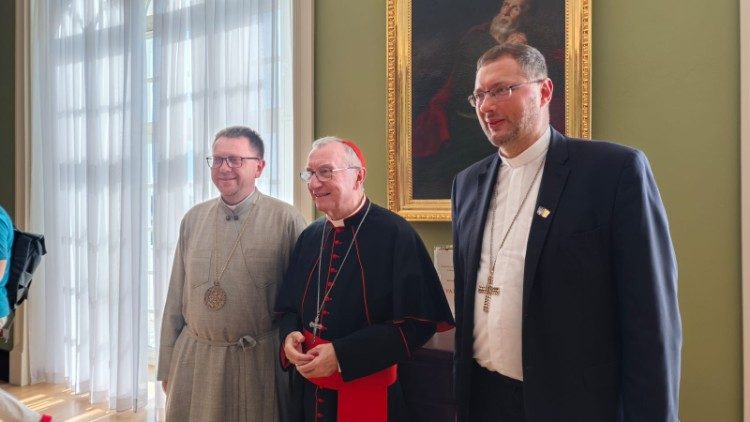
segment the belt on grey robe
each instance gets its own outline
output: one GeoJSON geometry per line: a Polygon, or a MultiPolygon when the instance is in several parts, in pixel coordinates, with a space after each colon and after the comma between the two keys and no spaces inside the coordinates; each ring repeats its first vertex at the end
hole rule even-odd
{"type": "MultiPolygon", "coordinates": [[[[250,350],[256,347],[259,342],[273,337],[278,334],[276,329],[271,330],[262,334],[256,338],[249,335],[242,336],[236,341],[232,342],[216,341],[210,340],[200,337],[186,326],[185,329],[189,336],[200,343],[218,347],[239,347],[243,353],[246,349],[250,350]]],[[[245,379],[239,375],[236,379],[235,391],[237,392],[237,403],[245,402],[246,398],[245,379]]],[[[235,354],[238,369],[240,374],[245,374],[245,353],[235,354]]],[[[231,415],[231,419],[237,421],[245,421],[247,415],[234,414],[236,415],[231,415]]],[[[272,368],[276,361],[271,361],[270,364],[272,368]]],[[[239,412],[239,406],[237,406],[235,411],[239,412]]],[[[273,374],[276,369],[272,369],[273,374]]]]}
{"type": "Polygon", "coordinates": [[[277,333],[276,329],[271,330],[262,334],[256,338],[249,335],[245,335],[241,337],[236,341],[231,342],[217,341],[206,339],[199,336],[190,329],[186,327],[186,332],[195,340],[200,343],[220,347],[231,347],[235,346],[240,348],[244,351],[246,348],[250,349],[255,348],[258,342],[273,336],[277,333]]]}

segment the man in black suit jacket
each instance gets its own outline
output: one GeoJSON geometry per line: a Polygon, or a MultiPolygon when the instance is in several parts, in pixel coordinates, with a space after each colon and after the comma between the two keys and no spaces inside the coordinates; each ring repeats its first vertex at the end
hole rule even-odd
{"type": "Polygon", "coordinates": [[[455,382],[460,421],[677,421],[681,340],[681,325],[677,300],[677,269],[665,212],[646,156],[638,150],[610,143],[567,138],[549,126],[549,106],[553,89],[543,56],[531,46],[504,44],[489,49],[478,61],[474,93],[470,97],[483,131],[499,151],[456,175],[452,195],[456,317],[455,382]]]}

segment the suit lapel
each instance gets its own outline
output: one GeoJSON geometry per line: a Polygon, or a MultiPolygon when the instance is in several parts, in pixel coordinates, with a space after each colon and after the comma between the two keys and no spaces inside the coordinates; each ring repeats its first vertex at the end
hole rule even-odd
{"type": "Polygon", "coordinates": [[[564,136],[552,129],[552,133],[544,170],[530,230],[527,248],[524,271],[523,307],[525,311],[533,287],[540,256],[551,224],[555,217],[557,205],[565,185],[570,170],[566,164],[567,158],[567,146],[564,136]],[[550,211],[549,215],[545,218],[536,213],[540,206],[550,211]]]}
{"type": "MultiPolygon", "coordinates": [[[[494,187],[495,186],[500,164],[499,156],[496,153],[493,158],[487,162],[487,166],[477,175],[476,184],[477,199],[476,203],[480,218],[471,220],[475,223],[471,225],[467,238],[470,248],[467,262],[470,264],[466,267],[472,272],[466,276],[465,296],[464,294],[466,309],[472,312],[468,315],[473,315],[474,304],[474,296],[477,276],[483,241],[483,232],[494,187]]],[[[473,322],[473,316],[470,318],[473,322]]]]}

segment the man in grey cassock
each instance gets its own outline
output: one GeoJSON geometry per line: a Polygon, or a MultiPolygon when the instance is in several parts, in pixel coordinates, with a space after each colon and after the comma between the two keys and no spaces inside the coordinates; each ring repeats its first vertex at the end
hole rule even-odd
{"type": "Polygon", "coordinates": [[[183,217],[163,317],[157,377],[167,394],[166,417],[168,421],[284,421],[288,403],[286,378],[278,369],[278,330],[273,311],[277,291],[297,237],[305,227],[305,220],[292,206],[260,193],[254,185],[265,165],[262,139],[250,128],[237,126],[223,129],[215,137],[212,156],[207,157],[213,180],[222,196],[195,206],[183,217]]]}

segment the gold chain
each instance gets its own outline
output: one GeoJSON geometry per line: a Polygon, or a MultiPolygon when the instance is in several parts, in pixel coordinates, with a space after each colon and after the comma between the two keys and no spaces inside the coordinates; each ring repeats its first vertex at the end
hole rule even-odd
{"type": "MultiPolygon", "coordinates": [[[[257,207],[257,204],[260,199],[260,196],[256,200],[242,225],[241,229],[237,236],[235,243],[220,273],[218,265],[216,266],[214,286],[219,286],[222,277],[237,248],[241,241],[242,236],[247,226],[252,214],[257,207]]],[[[214,246],[212,252],[212,256],[211,260],[212,262],[216,259],[216,255],[218,247],[218,225],[215,218],[214,242],[214,246]]]]}

